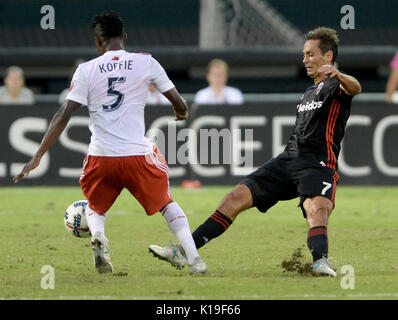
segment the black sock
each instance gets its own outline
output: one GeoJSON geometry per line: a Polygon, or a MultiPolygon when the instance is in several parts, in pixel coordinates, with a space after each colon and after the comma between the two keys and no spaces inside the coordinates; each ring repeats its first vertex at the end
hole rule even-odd
{"type": "Polygon", "coordinates": [[[312,254],[314,262],[323,257],[327,258],[328,254],[328,245],[327,228],[324,226],[317,226],[310,229],[309,229],[308,233],[307,244],[312,254]]]}
{"type": "Polygon", "coordinates": [[[205,245],[210,240],[219,236],[226,231],[231,224],[232,224],[232,220],[230,219],[222,213],[216,210],[216,212],[212,215],[201,225],[194,231],[192,235],[197,249],[205,245]]]}

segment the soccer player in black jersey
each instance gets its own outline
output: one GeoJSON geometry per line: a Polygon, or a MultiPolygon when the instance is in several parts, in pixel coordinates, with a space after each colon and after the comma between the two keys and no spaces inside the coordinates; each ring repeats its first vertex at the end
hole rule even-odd
{"type": "MultiPolygon", "coordinates": [[[[247,176],[236,186],[234,190],[226,195],[213,214],[193,232],[193,238],[198,249],[209,241],[225,232],[236,218],[238,214],[251,207],[257,207],[259,211],[265,212],[280,200],[288,200],[299,197],[299,204],[309,227],[307,243],[313,257],[313,272],[322,275],[337,276],[328,261],[328,246],[327,227],[329,217],[334,208],[336,187],[339,177],[337,170],[337,161],[345,128],[350,112],[352,98],[361,92],[361,86],[354,77],[339,72],[334,66],[337,57],[339,41],[335,29],[320,27],[307,33],[303,51],[303,61],[308,76],[314,80],[314,85],[307,89],[297,104],[297,116],[293,132],[284,151],[247,176]]],[[[163,247],[152,245],[148,248],[156,257],[166,260],[178,268],[182,268],[186,263],[184,253],[178,245],[163,247]]]]}

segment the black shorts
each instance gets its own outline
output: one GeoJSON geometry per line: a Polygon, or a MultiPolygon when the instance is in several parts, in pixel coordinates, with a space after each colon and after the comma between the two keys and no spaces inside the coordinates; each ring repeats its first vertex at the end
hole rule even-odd
{"type": "Polygon", "coordinates": [[[265,212],[281,200],[289,200],[300,197],[299,205],[303,212],[304,217],[307,217],[303,207],[304,200],[309,197],[323,196],[335,203],[335,196],[337,185],[339,178],[337,171],[320,164],[312,164],[299,169],[295,164],[295,159],[282,154],[269,161],[252,173],[242,179],[240,183],[246,185],[251,191],[253,202],[253,207],[257,207],[259,211],[265,212]]]}

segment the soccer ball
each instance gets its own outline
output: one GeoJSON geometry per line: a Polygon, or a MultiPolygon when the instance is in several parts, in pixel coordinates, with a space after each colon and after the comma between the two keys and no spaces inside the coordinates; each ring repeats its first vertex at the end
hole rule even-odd
{"type": "Polygon", "coordinates": [[[87,222],[85,214],[86,208],[88,201],[84,200],[80,200],[73,203],[66,209],[64,219],[64,224],[67,231],[77,237],[82,238],[88,238],[91,234],[87,222]]]}

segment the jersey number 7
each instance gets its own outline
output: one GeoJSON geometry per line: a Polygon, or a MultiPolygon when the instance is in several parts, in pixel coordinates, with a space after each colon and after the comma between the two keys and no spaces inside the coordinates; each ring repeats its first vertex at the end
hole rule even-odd
{"type": "Polygon", "coordinates": [[[124,98],[124,94],[121,93],[121,92],[114,89],[116,83],[124,83],[126,79],[126,77],[111,77],[113,78],[108,78],[108,86],[107,95],[110,96],[116,96],[117,98],[115,102],[113,104],[109,105],[103,105],[103,110],[109,112],[109,111],[113,111],[119,108],[122,103],[124,98]]]}

